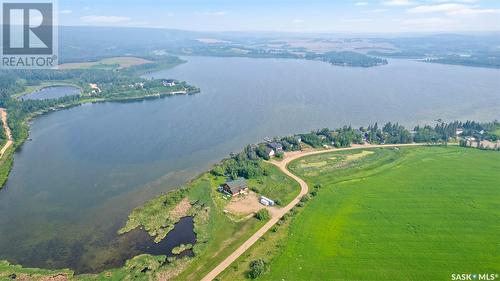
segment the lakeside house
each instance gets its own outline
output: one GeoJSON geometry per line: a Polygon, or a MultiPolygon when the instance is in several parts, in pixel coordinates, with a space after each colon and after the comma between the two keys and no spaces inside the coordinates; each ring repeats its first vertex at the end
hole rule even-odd
{"type": "Polygon", "coordinates": [[[238,178],[238,179],[224,183],[222,186],[222,191],[234,197],[240,194],[244,193],[248,190],[248,186],[246,180],[243,178],[238,178]]]}
{"type": "Polygon", "coordinates": [[[176,85],[176,81],[172,79],[166,79],[168,80],[163,80],[162,83],[163,86],[166,87],[172,87],[176,85]]]}
{"type": "Polygon", "coordinates": [[[276,142],[272,142],[268,144],[268,147],[272,149],[274,152],[274,154],[283,153],[283,147],[281,143],[276,142]]]}
{"type": "Polygon", "coordinates": [[[275,155],[275,151],[271,148],[268,146],[267,145],[264,149],[265,154],[270,158],[274,156],[275,155]]]}

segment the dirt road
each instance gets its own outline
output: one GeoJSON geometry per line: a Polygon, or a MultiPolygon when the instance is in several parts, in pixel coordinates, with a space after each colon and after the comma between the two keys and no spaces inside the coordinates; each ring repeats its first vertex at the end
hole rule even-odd
{"type": "Polygon", "coordinates": [[[0,115],[4,132],[7,137],[7,141],[0,151],[0,158],[2,157],[9,147],[13,145],[13,143],[12,134],[7,122],[7,113],[5,109],[1,108],[0,109],[0,115]]]}
{"type": "Polygon", "coordinates": [[[287,165],[292,161],[302,157],[330,152],[352,150],[366,148],[384,148],[410,146],[420,146],[424,144],[400,144],[396,145],[354,145],[348,148],[332,149],[313,151],[298,151],[285,153],[285,155],[282,161],[278,161],[274,160],[269,162],[279,168],[284,173],[295,180],[300,184],[301,190],[298,196],[293,201],[283,208],[278,209],[276,208],[270,208],[272,218],[252,236],[216,267],[203,278],[202,281],[209,281],[214,279],[229,266],[239,257],[265,234],[272,226],[278,222],[280,218],[288,212],[299,203],[302,196],[308,193],[309,188],[306,182],[292,173],[287,169],[287,165]]]}

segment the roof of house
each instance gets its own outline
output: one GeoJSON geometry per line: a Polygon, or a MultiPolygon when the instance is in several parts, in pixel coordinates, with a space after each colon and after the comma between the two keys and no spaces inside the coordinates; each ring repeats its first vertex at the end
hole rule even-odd
{"type": "Polygon", "coordinates": [[[229,181],[225,183],[233,194],[238,193],[243,189],[247,188],[247,183],[245,179],[243,178],[238,178],[238,179],[231,181],[229,181]]]}
{"type": "Polygon", "coordinates": [[[274,151],[273,149],[269,147],[265,147],[264,149],[265,153],[269,155],[271,152],[275,152],[274,151]]]}
{"type": "Polygon", "coordinates": [[[173,79],[166,79],[162,81],[165,83],[172,83],[176,81],[173,79]]]}
{"type": "Polygon", "coordinates": [[[275,142],[271,142],[273,143],[269,143],[268,146],[275,150],[279,150],[284,148],[283,147],[281,143],[275,142]]]}

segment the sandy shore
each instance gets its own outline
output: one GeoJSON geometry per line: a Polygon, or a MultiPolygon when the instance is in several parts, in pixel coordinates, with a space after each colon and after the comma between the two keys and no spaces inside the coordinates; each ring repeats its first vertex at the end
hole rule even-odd
{"type": "Polygon", "coordinates": [[[7,113],[5,109],[1,108],[0,109],[0,115],[2,122],[3,129],[7,137],[7,141],[0,151],[0,158],[2,157],[9,148],[9,147],[13,145],[13,141],[12,134],[7,122],[7,113]]]}

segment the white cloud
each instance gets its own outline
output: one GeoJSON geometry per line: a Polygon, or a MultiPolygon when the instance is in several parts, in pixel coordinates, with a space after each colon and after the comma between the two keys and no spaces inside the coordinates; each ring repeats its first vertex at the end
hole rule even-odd
{"type": "Polygon", "coordinates": [[[408,12],[413,13],[428,13],[439,12],[443,12],[447,13],[463,9],[469,7],[463,4],[449,3],[445,3],[447,4],[429,5],[423,5],[412,8],[408,10],[408,12]]]}
{"type": "Polygon", "coordinates": [[[387,9],[371,9],[373,10],[369,10],[368,12],[375,13],[381,13],[386,12],[389,10],[387,9]]]}
{"type": "Polygon", "coordinates": [[[451,2],[460,3],[467,3],[471,4],[472,3],[476,3],[480,1],[478,0],[452,0],[454,1],[446,0],[433,0],[433,2],[440,3],[447,3],[451,2]]]}
{"type": "Polygon", "coordinates": [[[401,21],[404,23],[402,24],[411,25],[415,25],[430,24],[434,25],[439,24],[448,24],[453,22],[452,20],[443,18],[433,17],[431,18],[424,18],[408,19],[401,21]]]}
{"type": "Polygon", "coordinates": [[[61,9],[60,14],[70,14],[74,11],[70,10],[62,10],[61,9]]]}
{"type": "Polygon", "coordinates": [[[87,23],[121,23],[130,21],[130,18],[126,17],[118,16],[105,16],[91,15],[89,16],[84,16],[80,18],[82,22],[87,23]]]}
{"type": "Polygon", "coordinates": [[[224,16],[228,14],[226,11],[216,11],[214,12],[195,12],[195,15],[210,16],[224,16]]]}
{"type": "Polygon", "coordinates": [[[386,1],[383,1],[382,4],[388,6],[406,6],[413,5],[414,3],[408,0],[390,0],[386,1]]]}
{"type": "Polygon", "coordinates": [[[447,15],[472,15],[483,14],[500,13],[500,9],[482,9],[463,4],[453,3],[444,3],[446,4],[428,5],[423,5],[408,9],[408,13],[444,13],[447,15]]]}
{"type": "Polygon", "coordinates": [[[302,19],[293,19],[292,22],[296,24],[300,24],[306,22],[302,19]]]}
{"type": "Polygon", "coordinates": [[[356,2],[355,5],[358,6],[365,6],[369,4],[368,2],[356,2]]]}
{"type": "Polygon", "coordinates": [[[342,22],[351,23],[359,23],[368,22],[372,21],[372,19],[366,18],[354,18],[352,19],[341,19],[342,22]]]}

